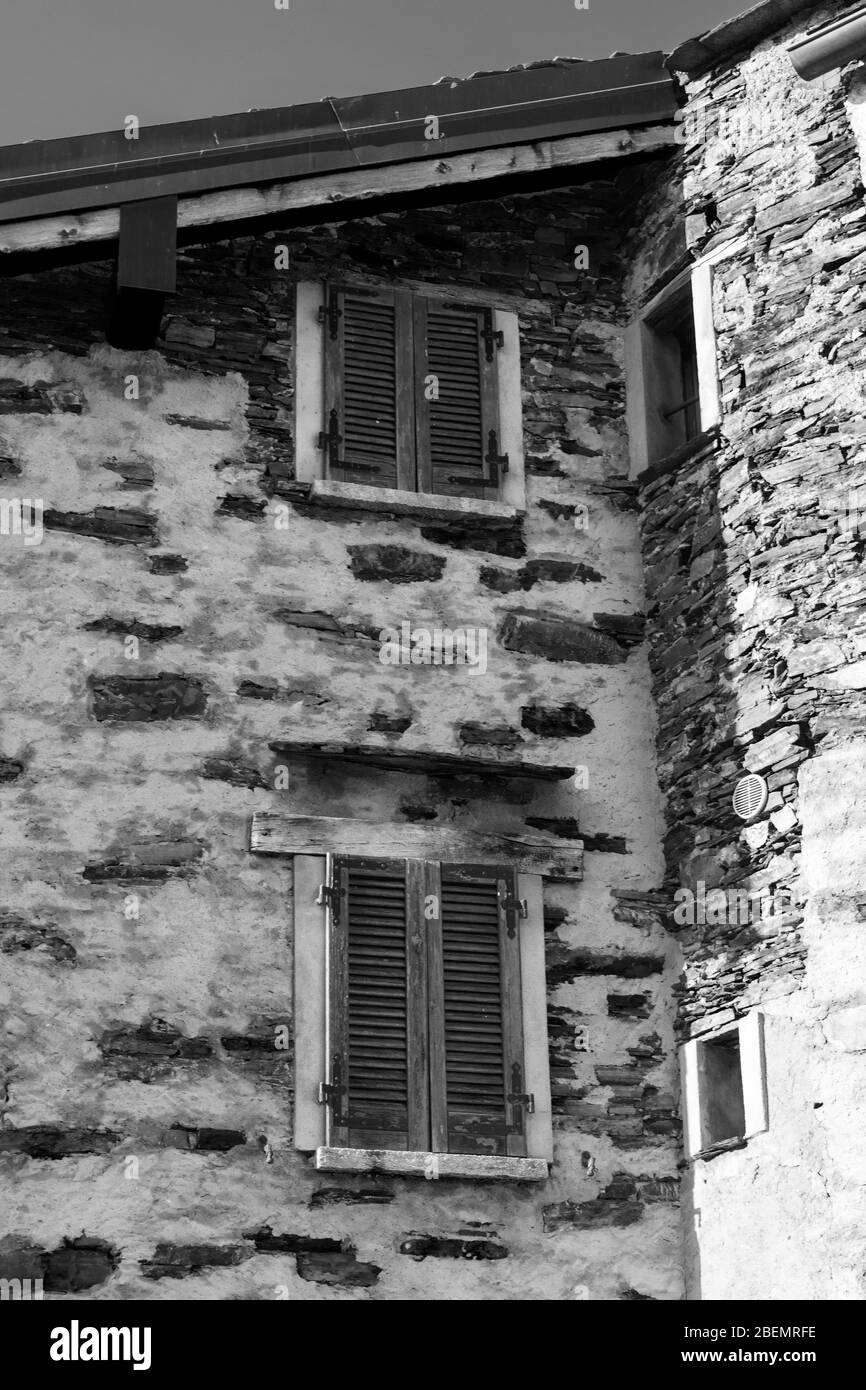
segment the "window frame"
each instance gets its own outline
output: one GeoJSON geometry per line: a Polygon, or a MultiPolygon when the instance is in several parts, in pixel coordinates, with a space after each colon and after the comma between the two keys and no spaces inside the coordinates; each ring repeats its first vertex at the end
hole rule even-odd
{"type": "Polygon", "coordinates": [[[698,258],[677,274],[657,293],[640,307],[627,326],[625,336],[626,414],[631,460],[631,476],[635,477],[692,447],[698,448],[708,432],[719,426],[722,418],[719,370],[713,312],[713,272],[716,265],[743,250],[746,239],[739,237],[698,258]],[[659,398],[665,393],[658,361],[658,334],[654,325],[664,322],[677,297],[685,292],[690,296],[695,340],[698,384],[699,432],[686,443],[673,444],[658,420],[659,398]]]}
{"type": "MultiPolygon", "coordinates": [[[[328,882],[328,855],[293,855],[295,1086],[294,1148],[315,1154],[316,1167],[326,1171],[389,1172],[428,1177],[460,1176],[532,1181],[546,1180],[553,1155],[553,1144],[547,1028],[547,1001],[545,972],[542,879],[538,874],[517,873],[518,891],[527,904],[527,917],[518,924],[522,984],[520,1005],[523,1025],[524,1086],[535,1098],[534,1112],[524,1111],[526,1157],[403,1149],[358,1149],[330,1144],[330,1108],[318,1102],[319,1083],[328,1079],[330,984],[327,963],[327,903],[320,901],[319,887],[328,882]]],[[[409,866],[425,862],[408,857],[409,866]]]]}
{"type": "Polygon", "coordinates": [[[646,313],[642,322],[651,336],[652,366],[655,370],[652,395],[660,401],[659,412],[670,437],[665,440],[664,449],[665,455],[688,444],[702,432],[700,388],[692,282],[683,285],[679,290],[665,295],[662,305],[652,314],[646,313]],[[687,382],[687,375],[693,379],[687,382]]]}
{"type": "Polygon", "coordinates": [[[754,1009],[741,1019],[710,1029],[685,1043],[681,1049],[681,1071],[684,1129],[684,1148],[687,1159],[695,1160],[711,1156],[738,1141],[744,1144],[769,1128],[769,1118],[763,1014],[754,1009]],[[724,1140],[715,1139],[706,1132],[706,1076],[701,1057],[701,1048],[724,1039],[733,1034],[738,1036],[744,1118],[743,1135],[724,1140]]]}
{"type": "MultiPolygon", "coordinates": [[[[483,294],[459,294],[449,287],[414,283],[378,285],[369,282],[302,280],[296,286],[294,350],[295,480],[311,484],[311,500],[370,499],[371,509],[386,511],[391,500],[416,499],[416,508],[423,508],[432,516],[471,512],[504,518],[526,510],[522,407],[522,388],[519,323],[516,311],[495,305],[483,294]],[[325,432],[326,327],[320,320],[320,310],[325,306],[328,287],[336,289],[392,290],[409,292],[413,296],[493,310],[494,332],[502,332],[502,345],[496,352],[496,383],[498,414],[498,444],[500,452],[508,455],[509,466],[500,477],[498,497],[426,492],[405,487],[390,489],[328,476],[326,453],[318,447],[320,433],[325,432]]],[[[412,458],[418,466],[417,444],[412,458]]]]}
{"type": "Polygon", "coordinates": [[[721,420],[715,340],[712,317],[712,268],[708,265],[695,265],[678,274],[665,288],[650,300],[633,320],[626,332],[627,410],[633,473],[641,473],[691,445],[721,420]],[[671,374],[680,375],[680,356],[675,333],[671,331],[671,321],[684,311],[690,311],[694,336],[697,372],[698,397],[697,404],[698,428],[695,434],[685,439],[680,429],[663,416],[672,403],[671,374]]]}

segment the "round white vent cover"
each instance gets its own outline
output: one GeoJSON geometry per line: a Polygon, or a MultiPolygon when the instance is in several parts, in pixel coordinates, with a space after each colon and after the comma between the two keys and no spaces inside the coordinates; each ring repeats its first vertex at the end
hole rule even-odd
{"type": "Polygon", "coordinates": [[[751,820],[761,813],[766,806],[769,794],[768,784],[764,778],[756,774],[748,774],[737,782],[733,796],[733,808],[738,817],[745,821],[751,820]]]}

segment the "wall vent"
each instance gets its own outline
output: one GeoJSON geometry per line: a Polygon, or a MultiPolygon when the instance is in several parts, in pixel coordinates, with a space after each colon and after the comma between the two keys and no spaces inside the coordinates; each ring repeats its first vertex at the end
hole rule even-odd
{"type": "Polygon", "coordinates": [[[763,811],[767,803],[769,792],[768,784],[764,778],[756,774],[749,774],[739,780],[735,786],[732,802],[735,813],[744,821],[751,821],[763,811]]]}

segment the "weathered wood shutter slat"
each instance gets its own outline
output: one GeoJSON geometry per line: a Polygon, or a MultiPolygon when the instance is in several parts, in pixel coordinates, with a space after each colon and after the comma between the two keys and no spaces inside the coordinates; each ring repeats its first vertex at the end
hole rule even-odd
{"type": "MultiPolygon", "coordinates": [[[[434,1009],[431,1013],[431,1058],[434,1065],[441,1055],[444,1075],[433,1073],[431,1086],[434,1111],[433,1132],[436,1136],[436,1096],[442,1092],[447,1151],[521,1155],[526,1153],[523,1108],[512,1101],[514,1080],[524,1069],[520,989],[519,928],[506,904],[516,900],[516,875],[511,871],[486,866],[441,866],[441,1032],[434,1009]]],[[[439,952],[431,952],[431,1000],[435,988],[434,961],[439,952]]]]}
{"type": "Polygon", "coordinates": [[[344,1090],[332,1105],[331,1144],[353,1147],[412,1149],[426,1144],[428,1100],[426,1086],[417,1083],[426,1076],[426,1017],[421,1002],[426,988],[426,965],[413,904],[416,896],[415,869],[405,861],[336,857],[333,862],[333,894],[330,916],[330,976],[329,1031],[332,1082],[336,1078],[344,1090]]]}
{"type": "Polygon", "coordinates": [[[495,499],[500,493],[496,466],[491,461],[493,449],[498,452],[498,396],[495,348],[490,358],[485,344],[485,310],[431,298],[416,297],[414,311],[416,388],[416,442],[420,491],[495,499]]]}
{"type": "Polygon", "coordinates": [[[392,488],[415,489],[413,445],[413,384],[411,296],[407,291],[371,290],[329,287],[325,317],[325,436],[333,434],[337,442],[327,448],[327,473],[333,478],[392,488]]]}

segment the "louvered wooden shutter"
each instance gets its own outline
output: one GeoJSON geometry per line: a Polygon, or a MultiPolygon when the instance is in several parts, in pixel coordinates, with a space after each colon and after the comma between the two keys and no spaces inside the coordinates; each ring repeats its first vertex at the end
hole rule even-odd
{"type": "Polygon", "coordinates": [[[429,1106],[426,1034],[426,944],[417,924],[416,904],[423,880],[424,864],[414,861],[336,857],[332,860],[329,923],[329,1080],[336,1090],[331,1103],[330,1144],[360,1148],[427,1149],[429,1140],[429,1106]]]}
{"type": "Polygon", "coordinates": [[[498,347],[491,310],[420,296],[415,298],[414,317],[416,386],[415,391],[416,442],[420,491],[495,499],[499,496],[500,461],[496,354],[498,347]]]}
{"type": "Polygon", "coordinates": [[[516,873],[506,868],[442,865],[440,889],[440,931],[431,937],[429,969],[432,1132],[434,1147],[444,1151],[526,1155],[525,1112],[520,1098],[525,1091],[516,873]]]}
{"type": "Polygon", "coordinates": [[[326,452],[328,477],[390,488],[415,489],[412,329],[412,297],[408,291],[373,290],[327,287],[323,318],[325,327],[325,418],[321,443],[326,452]]]}

